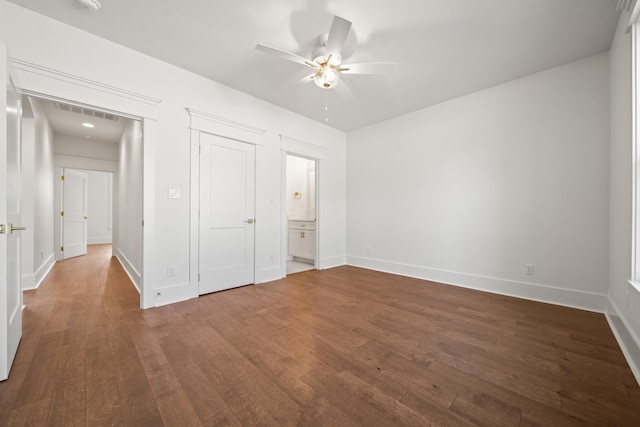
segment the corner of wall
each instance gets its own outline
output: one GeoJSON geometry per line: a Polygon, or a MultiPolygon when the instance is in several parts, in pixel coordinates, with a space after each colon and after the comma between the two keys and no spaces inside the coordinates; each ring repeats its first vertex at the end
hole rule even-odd
{"type": "Polygon", "coordinates": [[[43,280],[44,280],[55,264],[55,254],[51,254],[37,269],[34,274],[24,275],[22,277],[22,291],[33,290],[38,289],[43,280]]]}
{"type": "Polygon", "coordinates": [[[123,269],[131,281],[136,290],[140,293],[140,280],[141,276],[140,274],[132,263],[125,255],[120,249],[117,249],[116,258],[119,262],[123,268],[123,269]]]}
{"type": "Polygon", "coordinates": [[[608,296],[605,315],[613,333],[620,346],[625,357],[638,383],[640,384],[640,340],[635,334],[624,318],[613,300],[608,296]]]}

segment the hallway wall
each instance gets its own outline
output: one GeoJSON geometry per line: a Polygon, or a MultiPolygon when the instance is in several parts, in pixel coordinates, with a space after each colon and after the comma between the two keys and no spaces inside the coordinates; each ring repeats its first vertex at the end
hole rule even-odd
{"type": "MultiPolygon", "coordinates": [[[[320,196],[318,217],[321,222],[320,234],[319,267],[326,268],[345,263],[346,167],[346,134],[342,132],[197,75],[40,15],[5,1],[0,1],[0,42],[7,45],[11,56],[26,65],[17,71],[22,84],[66,98],[104,107],[119,111],[123,98],[154,112],[148,116],[155,126],[154,137],[150,136],[149,166],[154,172],[148,185],[155,189],[150,196],[155,204],[153,211],[145,211],[145,235],[154,239],[154,261],[145,272],[151,288],[146,306],[161,305],[198,296],[197,284],[190,275],[191,260],[196,255],[190,253],[191,199],[189,193],[191,176],[190,131],[190,117],[186,108],[196,109],[205,113],[221,128],[235,132],[241,129],[259,130],[260,140],[256,152],[256,255],[255,283],[281,278],[285,270],[280,255],[283,245],[282,160],[283,135],[302,142],[301,147],[317,146],[322,156],[319,169],[331,172],[319,175],[320,196]],[[43,81],[41,76],[25,71],[29,64],[36,64],[39,70],[54,70],[59,78],[55,83],[39,85],[43,81]],[[80,77],[83,81],[100,82],[100,87],[92,92],[76,87],[69,75],[80,77]],[[181,190],[181,199],[168,200],[166,191],[171,188],[181,190]],[[167,265],[175,266],[175,277],[167,277],[167,265]],[[151,107],[148,99],[158,99],[160,103],[151,107]],[[79,92],[88,99],[74,99],[79,92]]],[[[215,66],[216,58],[211,56],[211,65],[215,66]]]]}
{"type": "Polygon", "coordinates": [[[126,127],[120,140],[119,171],[114,177],[117,181],[116,202],[116,231],[118,236],[115,242],[113,253],[117,256],[139,291],[142,268],[142,152],[141,124],[139,121],[131,120],[126,127]]]}
{"type": "Polygon", "coordinates": [[[33,171],[31,177],[23,176],[24,185],[28,187],[31,194],[33,204],[31,215],[33,219],[32,234],[27,234],[24,238],[29,238],[33,250],[31,258],[33,271],[27,273],[27,279],[24,284],[23,288],[35,288],[39,284],[55,262],[53,231],[54,227],[54,196],[53,192],[54,184],[54,133],[42,107],[37,100],[30,97],[34,118],[30,127],[33,133],[30,137],[32,146],[23,153],[28,155],[23,160],[29,162],[25,169],[33,171]]]}

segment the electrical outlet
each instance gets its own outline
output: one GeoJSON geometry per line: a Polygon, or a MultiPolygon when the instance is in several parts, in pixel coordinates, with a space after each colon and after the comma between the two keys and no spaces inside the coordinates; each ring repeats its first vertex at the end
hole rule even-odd
{"type": "Polygon", "coordinates": [[[525,264],[525,274],[528,275],[534,275],[534,265],[532,264],[525,264]]]}
{"type": "Polygon", "coordinates": [[[371,253],[372,251],[370,246],[367,246],[365,250],[367,254],[371,253]]]}
{"type": "Polygon", "coordinates": [[[175,277],[176,273],[175,271],[176,267],[175,265],[169,265],[167,268],[167,277],[175,277]]]}

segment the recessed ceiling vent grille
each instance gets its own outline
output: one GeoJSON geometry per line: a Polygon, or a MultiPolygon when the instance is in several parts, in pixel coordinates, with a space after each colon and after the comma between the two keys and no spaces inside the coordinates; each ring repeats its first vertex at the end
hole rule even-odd
{"type": "Polygon", "coordinates": [[[60,102],[54,102],[57,108],[62,111],[70,112],[103,119],[114,121],[118,121],[118,116],[113,114],[103,112],[81,107],[60,102]]]}

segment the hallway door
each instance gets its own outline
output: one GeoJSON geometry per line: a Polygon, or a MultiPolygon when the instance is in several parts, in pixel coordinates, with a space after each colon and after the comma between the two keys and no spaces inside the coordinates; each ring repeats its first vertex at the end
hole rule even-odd
{"type": "Polygon", "coordinates": [[[5,46],[0,44],[0,116],[0,380],[7,380],[22,334],[22,300],[20,250],[21,243],[20,230],[24,229],[21,225],[21,125],[21,94],[14,77],[10,71],[10,60],[5,46]]]}
{"type": "Polygon", "coordinates": [[[87,222],[88,218],[87,213],[88,209],[88,174],[72,169],[63,169],[62,192],[62,235],[63,259],[66,259],[87,254],[87,222]]]}
{"type": "Polygon", "coordinates": [[[255,171],[255,147],[250,144],[200,132],[200,182],[199,273],[199,295],[254,283],[254,229],[255,171]]]}

